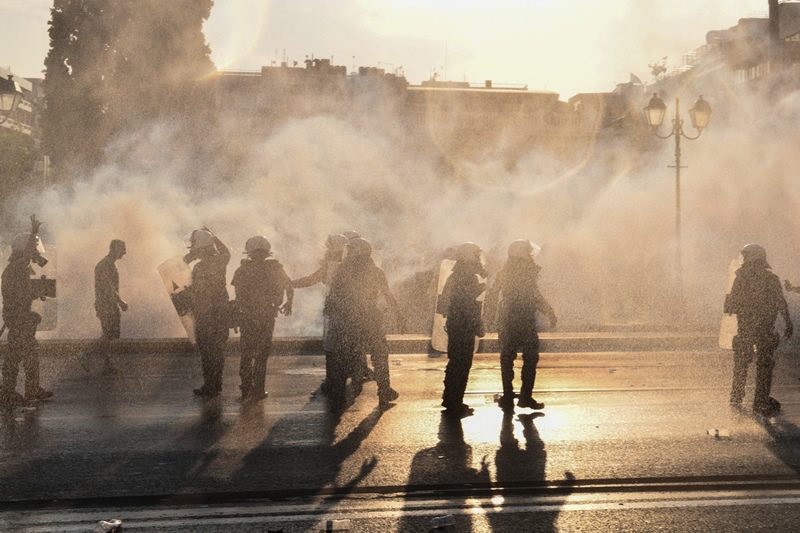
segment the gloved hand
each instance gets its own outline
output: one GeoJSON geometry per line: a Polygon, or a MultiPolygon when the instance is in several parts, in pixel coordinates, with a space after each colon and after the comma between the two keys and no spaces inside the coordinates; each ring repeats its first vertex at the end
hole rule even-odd
{"type": "Polygon", "coordinates": [[[287,301],[279,308],[279,312],[285,315],[286,316],[291,316],[292,314],[292,302],[287,301]]]}
{"type": "Polygon", "coordinates": [[[31,234],[36,235],[38,235],[39,230],[42,224],[42,222],[38,220],[37,220],[35,215],[31,215],[30,219],[31,221],[31,234]]]}

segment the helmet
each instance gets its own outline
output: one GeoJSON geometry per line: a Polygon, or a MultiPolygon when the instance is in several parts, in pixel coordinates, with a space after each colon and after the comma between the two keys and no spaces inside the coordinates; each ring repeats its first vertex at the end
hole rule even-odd
{"type": "Polygon", "coordinates": [[[348,257],[369,257],[372,252],[371,244],[367,240],[360,237],[356,237],[347,242],[347,253],[348,257]]]}
{"type": "Polygon", "coordinates": [[[245,253],[249,255],[257,251],[262,251],[269,254],[271,249],[271,245],[269,241],[263,236],[254,236],[250,238],[246,241],[245,248],[245,253]]]}
{"type": "Polygon", "coordinates": [[[338,252],[343,250],[347,243],[348,239],[345,235],[341,234],[330,234],[326,241],[326,248],[333,252],[338,252]]]}
{"type": "Polygon", "coordinates": [[[746,263],[756,262],[754,261],[763,260],[766,264],[766,250],[761,246],[757,244],[752,243],[744,246],[741,251],[742,256],[745,264],[746,263]]]}
{"type": "Polygon", "coordinates": [[[12,252],[17,252],[17,253],[26,251],[30,237],[30,233],[19,233],[13,238],[11,246],[12,252]]]}
{"type": "Polygon", "coordinates": [[[457,247],[456,256],[457,260],[469,262],[480,262],[481,248],[476,244],[472,242],[466,242],[457,247]]]}
{"type": "Polygon", "coordinates": [[[508,257],[521,258],[528,258],[535,257],[541,251],[541,247],[529,240],[522,239],[518,239],[509,246],[508,253],[508,257]]]}
{"type": "Polygon", "coordinates": [[[348,230],[344,232],[343,231],[343,235],[347,240],[351,240],[356,238],[360,238],[360,234],[357,231],[353,230],[348,230]]]}
{"type": "Polygon", "coordinates": [[[205,248],[214,244],[214,237],[210,231],[203,229],[199,229],[193,231],[189,239],[190,243],[189,247],[195,249],[205,248]]]}
{"type": "MultiPolygon", "coordinates": [[[[25,252],[27,248],[31,233],[19,233],[13,239],[11,247],[13,252],[25,252]]],[[[40,239],[37,235],[35,238],[35,250],[40,254],[45,254],[45,249],[40,239]]]]}
{"type": "MultiPolygon", "coordinates": [[[[45,249],[43,244],[39,237],[35,235],[35,245],[32,251],[31,260],[43,268],[48,262],[47,258],[44,257],[45,249]]],[[[28,251],[28,244],[30,241],[31,233],[20,233],[15,236],[12,242],[12,253],[24,253],[28,251]]]]}

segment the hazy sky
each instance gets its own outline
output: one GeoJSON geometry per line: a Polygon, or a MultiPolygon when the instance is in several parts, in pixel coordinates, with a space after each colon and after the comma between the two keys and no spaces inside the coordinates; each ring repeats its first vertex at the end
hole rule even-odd
{"type": "MultiPolygon", "coordinates": [[[[564,99],[578,92],[610,90],[632,72],[646,81],[650,74],[647,65],[667,55],[671,66],[679,65],[683,53],[704,43],[706,31],[734,26],[739,18],[768,12],[766,0],[483,0],[218,0],[205,29],[215,63],[219,68],[255,70],[284,56],[301,63],[306,55],[333,58],[336,64],[357,65],[381,66],[389,70],[402,67],[412,84],[428,78],[434,70],[452,79],[479,83],[491,78],[496,84],[513,83],[527,84],[531,90],[544,89],[559,92],[564,99]]],[[[48,46],[47,25],[51,0],[0,0],[0,64],[24,76],[40,76],[48,46]]]]}

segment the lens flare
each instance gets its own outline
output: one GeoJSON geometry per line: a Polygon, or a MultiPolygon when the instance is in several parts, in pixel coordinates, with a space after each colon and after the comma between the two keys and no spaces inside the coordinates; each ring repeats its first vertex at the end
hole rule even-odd
{"type": "Polygon", "coordinates": [[[210,16],[204,27],[208,40],[212,45],[212,59],[219,70],[247,67],[260,64],[251,57],[256,47],[264,40],[267,24],[272,6],[272,2],[268,0],[237,0],[232,2],[215,2],[210,16]]]}

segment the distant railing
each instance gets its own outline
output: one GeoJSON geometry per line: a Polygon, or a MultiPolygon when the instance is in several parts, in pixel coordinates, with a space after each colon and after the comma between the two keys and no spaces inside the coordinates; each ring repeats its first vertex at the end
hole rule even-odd
{"type": "MultiPolygon", "coordinates": [[[[528,90],[528,85],[519,83],[498,83],[492,82],[490,89],[513,90],[528,90]]],[[[485,84],[474,83],[470,83],[470,87],[481,88],[486,88],[485,84]]]]}
{"type": "Polygon", "coordinates": [[[220,70],[217,72],[223,76],[261,76],[263,71],[259,70],[220,70]]]}

